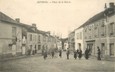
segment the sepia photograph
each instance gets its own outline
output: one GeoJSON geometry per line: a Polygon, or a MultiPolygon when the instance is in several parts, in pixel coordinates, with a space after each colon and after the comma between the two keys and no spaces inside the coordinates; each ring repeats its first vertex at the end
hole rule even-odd
{"type": "Polygon", "coordinates": [[[0,72],[115,72],[115,0],[0,0],[0,72]]]}

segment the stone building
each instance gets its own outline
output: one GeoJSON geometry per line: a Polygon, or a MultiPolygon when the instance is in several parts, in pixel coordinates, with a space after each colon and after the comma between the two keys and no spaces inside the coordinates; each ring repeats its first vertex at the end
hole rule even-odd
{"type": "Polygon", "coordinates": [[[68,36],[68,46],[70,50],[74,50],[75,48],[75,31],[72,31],[68,36]]]}
{"type": "Polygon", "coordinates": [[[18,19],[14,20],[12,19],[8,16],[1,12],[0,13],[0,55],[5,56],[3,57],[8,56],[13,56],[18,55],[22,53],[22,47],[21,49],[22,45],[22,26],[18,23],[20,22],[16,20],[18,19]]]}
{"type": "Polygon", "coordinates": [[[84,47],[83,40],[84,42],[83,33],[83,27],[81,26],[75,30],[75,50],[80,49],[83,51],[84,54],[84,47]]]}
{"type": "Polygon", "coordinates": [[[102,58],[115,57],[115,6],[113,2],[111,2],[110,4],[109,2],[109,6],[108,9],[105,5],[105,10],[97,14],[92,17],[81,26],[82,29],[83,27],[83,40],[84,50],[87,48],[91,49],[90,50],[90,54],[94,56],[97,56],[97,48],[98,46],[101,50],[101,56],[102,58]]]}
{"type": "Polygon", "coordinates": [[[21,23],[19,18],[16,18],[16,20],[14,20],[8,16],[1,12],[0,13],[0,57],[9,57],[13,56],[24,55],[29,53],[30,55],[33,54],[33,55],[41,51],[42,51],[43,48],[48,48],[46,49],[55,48],[57,46],[57,42],[55,36],[50,35],[50,33],[48,32],[42,31],[37,29],[36,24],[29,25],[27,24],[21,23]]]}

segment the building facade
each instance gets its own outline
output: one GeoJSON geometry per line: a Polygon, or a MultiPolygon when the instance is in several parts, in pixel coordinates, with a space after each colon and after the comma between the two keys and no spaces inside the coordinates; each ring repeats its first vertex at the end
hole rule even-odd
{"type": "Polygon", "coordinates": [[[74,31],[70,33],[68,37],[68,46],[70,50],[74,50],[75,48],[75,31],[74,31]]]}
{"type": "Polygon", "coordinates": [[[81,49],[83,52],[84,54],[84,46],[83,41],[84,43],[83,32],[83,27],[79,27],[79,28],[75,30],[75,50],[79,49],[77,50],[81,49]]]}
{"type": "MultiPolygon", "coordinates": [[[[90,50],[90,54],[94,56],[97,56],[97,47],[99,47],[101,51],[101,56],[102,58],[115,57],[115,33],[114,35],[115,31],[115,7],[114,3],[110,3],[109,6],[109,8],[106,8],[105,6],[105,10],[97,14],[92,17],[82,25],[80,29],[84,28],[83,29],[82,31],[83,33],[83,39],[82,41],[84,46],[84,50],[87,48],[91,49],[90,50]]],[[[79,28],[76,32],[76,34],[78,30],[79,32],[79,28]]],[[[78,39],[76,42],[76,44],[78,40],[79,41],[78,39]]]]}
{"type": "Polygon", "coordinates": [[[28,25],[20,22],[20,19],[18,18],[15,20],[14,20],[6,15],[4,13],[0,12],[0,57],[8,57],[22,55],[27,55],[25,54],[33,55],[37,53],[43,52],[41,51],[44,49],[49,49],[47,50],[54,49],[57,47],[57,41],[58,39],[54,36],[50,35],[50,33],[48,32],[42,31],[37,29],[36,24],[28,25]]]}
{"type": "Polygon", "coordinates": [[[1,12],[0,13],[0,55],[1,55],[5,57],[6,55],[9,56],[14,56],[22,53],[22,26],[16,21],[12,19],[6,15],[1,12]]]}

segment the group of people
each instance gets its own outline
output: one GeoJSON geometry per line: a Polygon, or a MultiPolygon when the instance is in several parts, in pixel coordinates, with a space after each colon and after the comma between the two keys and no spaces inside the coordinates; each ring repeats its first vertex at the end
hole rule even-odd
{"type": "MultiPolygon", "coordinates": [[[[76,60],[77,56],[80,60],[82,56],[82,50],[80,48],[78,51],[78,49],[74,51],[74,57],[76,60]]],[[[67,59],[69,59],[70,51],[68,48],[66,54],[67,55],[67,59]]]]}
{"type": "MultiPolygon", "coordinates": [[[[74,50],[74,58],[77,59],[77,58],[81,59],[82,57],[82,50],[80,49],[76,49],[78,50],[74,50]]],[[[91,54],[90,52],[91,52],[89,48],[86,48],[85,53],[84,51],[84,56],[86,60],[88,60],[91,54]]],[[[101,60],[101,51],[99,47],[97,47],[97,59],[100,60],[101,60]]],[[[46,59],[48,54],[47,50],[44,50],[43,56],[45,60],[46,59]]],[[[66,52],[67,58],[68,59],[69,59],[70,53],[69,47],[66,52]]],[[[52,58],[54,58],[55,52],[56,51],[52,50],[51,53],[52,58]]],[[[58,52],[59,54],[60,59],[62,56],[62,50],[59,50],[58,52]]]]}
{"type": "MultiPolygon", "coordinates": [[[[77,59],[77,58],[81,59],[82,55],[82,50],[80,49],[76,49],[78,50],[74,50],[74,58],[77,59]]],[[[86,48],[84,55],[85,59],[88,60],[91,54],[91,50],[88,48],[86,48]]],[[[101,51],[99,47],[97,47],[97,60],[101,60],[101,51]]],[[[70,50],[68,48],[66,54],[67,55],[67,59],[69,59],[70,50]]]]}
{"type": "MultiPolygon", "coordinates": [[[[44,50],[43,55],[44,59],[46,59],[48,54],[48,51],[46,50],[44,50]]],[[[56,51],[55,50],[51,50],[50,54],[52,58],[54,58],[56,51]]],[[[60,59],[62,56],[62,50],[59,50],[58,52],[59,54],[60,59]]]]}
{"type": "MultiPolygon", "coordinates": [[[[101,60],[101,51],[99,47],[97,47],[97,60],[101,60]]],[[[86,48],[85,53],[85,58],[88,59],[91,54],[90,53],[90,49],[86,48]]]]}

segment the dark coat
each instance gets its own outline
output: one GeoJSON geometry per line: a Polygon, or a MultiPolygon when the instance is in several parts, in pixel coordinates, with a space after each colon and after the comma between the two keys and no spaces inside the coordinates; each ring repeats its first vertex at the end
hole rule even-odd
{"type": "Polygon", "coordinates": [[[85,52],[85,58],[88,59],[89,57],[89,49],[86,49],[85,52]]]}
{"type": "Polygon", "coordinates": [[[75,51],[74,53],[74,57],[76,60],[77,56],[77,51],[75,51]]]}
{"type": "Polygon", "coordinates": [[[101,60],[101,52],[99,48],[98,47],[98,51],[97,55],[98,53],[97,59],[100,60],[101,60]]]}
{"type": "Polygon", "coordinates": [[[59,54],[60,58],[62,55],[62,51],[60,49],[59,54]]]}
{"type": "Polygon", "coordinates": [[[78,58],[79,56],[79,60],[82,56],[82,50],[79,50],[78,54],[79,54],[78,58]]]}

